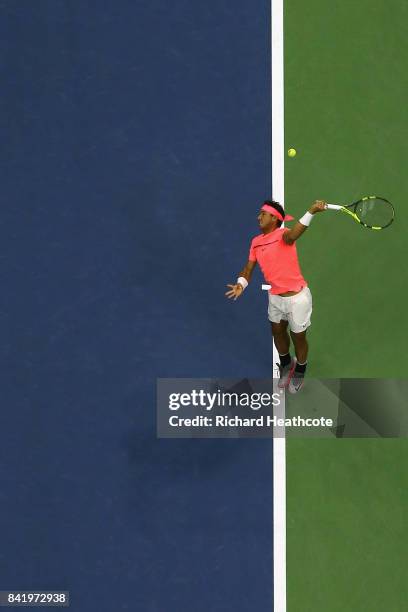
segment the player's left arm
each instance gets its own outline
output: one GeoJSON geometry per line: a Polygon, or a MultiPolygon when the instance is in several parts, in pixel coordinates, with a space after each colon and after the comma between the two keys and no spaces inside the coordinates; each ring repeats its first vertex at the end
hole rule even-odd
{"type": "Polygon", "coordinates": [[[326,209],[326,202],[320,200],[316,200],[313,205],[309,208],[308,212],[290,229],[286,230],[283,234],[283,239],[286,244],[290,245],[294,243],[306,230],[312,219],[314,214],[325,211],[326,209]]]}

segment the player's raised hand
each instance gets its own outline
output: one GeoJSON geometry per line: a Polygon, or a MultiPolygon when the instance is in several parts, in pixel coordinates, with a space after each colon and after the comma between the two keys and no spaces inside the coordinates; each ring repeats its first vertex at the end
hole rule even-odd
{"type": "Polygon", "coordinates": [[[309,209],[310,214],[314,214],[318,212],[322,212],[326,210],[327,209],[327,205],[325,201],[321,200],[316,200],[309,209]]]}
{"type": "Polygon", "coordinates": [[[229,299],[233,298],[235,302],[235,300],[242,294],[244,289],[243,288],[241,284],[237,283],[238,284],[231,284],[225,285],[230,288],[225,294],[225,296],[229,299]]]}

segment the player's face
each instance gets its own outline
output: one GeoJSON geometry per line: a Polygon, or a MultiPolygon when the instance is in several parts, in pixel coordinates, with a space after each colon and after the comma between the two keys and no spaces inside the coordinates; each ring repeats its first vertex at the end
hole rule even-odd
{"type": "Polygon", "coordinates": [[[261,210],[258,216],[258,220],[260,228],[262,231],[269,230],[273,229],[276,225],[277,221],[277,218],[273,215],[263,210],[261,210]]]}

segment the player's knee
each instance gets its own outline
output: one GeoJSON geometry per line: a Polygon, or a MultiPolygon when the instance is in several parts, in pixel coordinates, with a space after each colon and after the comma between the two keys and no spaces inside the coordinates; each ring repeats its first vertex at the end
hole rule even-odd
{"type": "Polygon", "coordinates": [[[271,329],[274,336],[281,335],[286,335],[287,333],[287,322],[276,323],[272,322],[271,323],[271,329]]]}
{"type": "Polygon", "coordinates": [[[285,329],[281,329],[279,330],[272,330],[272,334],[274,338],[288,338],[287,332],[285,329]]]}
{"type": "Polygon", "coordinates": [[[295,332],[291,331],[291,336],[294,342],[303,343],[307,342],[306,341],[306,331],[299,332],[295,332]]]}

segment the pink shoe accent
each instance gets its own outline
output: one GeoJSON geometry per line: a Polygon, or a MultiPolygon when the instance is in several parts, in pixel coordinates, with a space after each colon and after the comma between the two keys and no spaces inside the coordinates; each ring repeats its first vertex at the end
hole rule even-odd
{"type": "Polygon", "coordinates": [[[286,378],[283,382],[283,383],[278,382],[278,388],[283,389],[287,387],[293,375],[296,365],[296,359],[292,358],[291,368],[286,378]]]}

